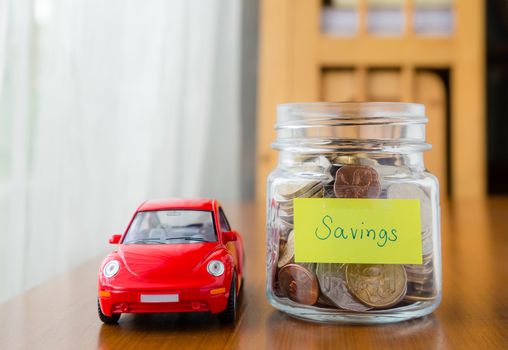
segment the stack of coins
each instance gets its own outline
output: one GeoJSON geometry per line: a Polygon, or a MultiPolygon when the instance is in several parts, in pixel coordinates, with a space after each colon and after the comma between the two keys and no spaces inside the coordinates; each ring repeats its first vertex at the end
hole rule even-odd
{"type": "Polygon", "coordinates": [[[275,193],[274,197],[278,205],[278,217],[283,225],[291,229],[293,228],[293,199],[298,198],[322,198],[324,190],[321,181],[311,180],[309,181],[290,181],[280,182],[275,185],[275,193]]]}
{"type": "Polygon", "coordinates": [[[281,240],[281,244],[279,250],[279,257],[277,265],[280,268],[287,264],[294,261],[294,232],[295,231],[291,230],[289,235],[287,241],[285,241],[281,240]]]}
{"type": "Polygon", "coordinates": [[[418,185],[406,183],[402,183],[398,184],[394,184],[389,187],[387,191],[387,198],[418,199],[420,202],[420,218],[422,234],[422,252],[423,256],[431,255],[433,251],[432,230],[432,216],[430,199],[428,196],[418,185]]]}
{"type": "Polygon", "coordinates": [[[411,184],[396,184],[383,191],[380,177],[375,168],[362,162],[356,157],[349,155],[330,155],[329,160],[331,165],[328,169],[331,180],[280,180],[273,184],[273,198],[276,204],[275,220],[282,229],[279,239],[278,256],[274,271],[274,287],[277,296],[286,297],[297,303],[319,307],[333,308],[357,312],[365,312],[375,309],[383,309],[395,307],[402,302],[412,302],[430,300],[436,296],[434,284],[432,218],[430,199],[418,186],[411,184]],[[379,198],[383,192],[389,198],[416,198],[420,200],[421,208],[423,265],[360,264],[294,263],[294,243],[293,198],[379,198]]]}
{"type": "Polygon", "coordinates": [[[405,269],[408,277],[408,289],[404,300],[411,301],[424,301],[436,299],[436,287],[434,283],[435,278],[434,273],[434,268],[432,255],[423,256],[423,265],[405,265],[405,269]]]}
{"type": "Polygon", "coordinates": [[[433,237],[432,222],[432,216],[430,200],[429,196],[416,184],[403,183],[401,184],[394,184],[389,187],[387,191],[388,198],[399,198],[418,199],[420,202],[420,216],[422,235],[422,247],[423,263],[419,265],[405,265],[408,278],[408,290],[404,300],[411,301],[422,301],[431,300],[436,298],[436,289],[434,283],[433,237]]]}
{"type": "Polygon", "coordinates": [[[317,180],[297,181],[292,180],[290,181],[280,181],[274,184],[274,201],[276,213],[276,219],[275,227],[280,227],[279,234],[279,241],[278,258],[276,266],[278,268],[274,272],[279,278],[275,279],[274,288],[277,294],[284,293],[285,286],[280,283],[280,269],[286,265],[294,262],[294,247],[293,214],[293,199],[298,198],[322,198],[324,190],[322,182],[317,180]]]}

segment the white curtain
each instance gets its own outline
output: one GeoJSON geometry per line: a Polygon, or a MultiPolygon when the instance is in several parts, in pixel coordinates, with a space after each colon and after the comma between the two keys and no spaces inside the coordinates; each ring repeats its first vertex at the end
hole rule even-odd
{"type": "Polygon", "coordinates": [[[0,0],[0,301],[106,251],[108,235],[123,230],[136,206],[146,198],[210,196],[226,201],[240,199],[240,25],[241,3],[234,0],[107,0],[0,0]]]}

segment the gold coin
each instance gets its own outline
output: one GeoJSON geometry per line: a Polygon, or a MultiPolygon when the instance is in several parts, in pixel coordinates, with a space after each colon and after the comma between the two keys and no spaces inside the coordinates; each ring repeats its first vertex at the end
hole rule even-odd
{"type": "MultiPolygon", "coordinates": [[[[294,211],[293,202],[293,198],[288,200],[282,200],[278,201],[279,207],[278,213],[279,217],[286,222],[292,223],[292,218],[294,211]]],[[[324,189],[323,184],[319,183],[314,186],[310,188],[304,193],[300,194],[298,198],[322,198],[324,193],[324,189]]]]}
{"type": "Polygon", "coordinates": [[[279,184],[276,188],[276,193],[284,199],[292,199],[297,197],[301,197],[304,194],[310,190],[315,186],[319,184],[319,181],[288,181],[279,184]]]}
{"type": "Polygon", "coordinates": [[[435,300],[437,296],[436,295],[432,295],[427,297],[420,296],[406,295],[404,298],[405,301],[414,302],[419,302],[430,301],[435,300]]]}
{"type": "Polygon", "coordinates": [[[310,191],[303,196],[303,198],[322,198],[324,193],[324,187],[320,182],[320,184],[311,189],[311,191],[310,191]]]}
{"type": "Polygon", "coordinates": [[[375,264],[348,264],[345,271],[348,290],[359,300],[366,305],[379,309],[387,308],[396,304],[403,298],[406,293],[407,287],[407,278],[405,268],[401,265],[375,264]]]}
{"type": "Polygon", "coordinates": [[[346,155],[339,155],[334,158],[333,158],[331,162],[332,164],[343,165],[356,165],[360,164],[359,160],[356,156],[346,155]]]}

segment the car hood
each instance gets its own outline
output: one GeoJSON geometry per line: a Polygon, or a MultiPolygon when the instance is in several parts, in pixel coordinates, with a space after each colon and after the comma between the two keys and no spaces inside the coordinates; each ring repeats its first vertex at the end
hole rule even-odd
{"type": "Polygon", "coordinates": [[[162,278],[178,277],[190,273],[196,268],[214,251],[218,248],[218,242],[211,243],[172,244],[150,245],[140,245],[130,244],[128,245],[120,244],[117,252],[128,271],[133,275],[143,278],[153,278],[157,279],[162,278]]]}

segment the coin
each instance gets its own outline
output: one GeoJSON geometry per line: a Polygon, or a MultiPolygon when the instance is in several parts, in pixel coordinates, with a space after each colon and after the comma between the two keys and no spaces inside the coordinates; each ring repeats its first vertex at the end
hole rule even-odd
{"type": "MultiPolygon", "coordinates": [[[[318,181],[314,181],[305,185],[300,182],[297,187],[297,182],[290,182],[282,183],[288,186],[279,185],[282,190],[280,198],[286,198],[283,196],[296,196],[302,198],[322,198],[324,193],[324,187],[322,183],[318,181]]],[[[289,199],[281,199],[277,200],[278,205],[277,216],[284,227],[293,229],[294,225],[294,219],[293,198],[289,199]]]]}
{"type": "MultiPolygon", "coordinates": [[[[296,198],[322,198],[324,193],[324,186],[320,183],[305,191],[307,192],[303,193],[299,196],[296,198]]],[[[284,213],[287,213],[292,214],[293,212],[293,200],[294,198],[287,200],[279,200],[278,202],[280,211],[284,213]]]]}
{"type": "Polygon", "coordinates": [[[279,216],[280,219],[283,223],[284,224],[289,227],[293,227],[294,222],[293,215],[294,214],[285,214],[281,213],[279,216]]]}
{"type": "Polygon", "coordinates": [[[424,265],[406,265],[404,266],[406,270],[407,277],[409,281],[413,281],[412,277],[421,279],[426,280],[424,279],[429,279],[432,277],[433,269],[433,265],[431,264],[428,264],[424,265]]]}
{"type": "Polygon", "coordinates": [[[277,185],[275,188],[276,195],[282,197],[281,200],[286,200],[295,198],[300,197],[308,191],[312,189],[312,188],[320,183],[319,181],[286,181],[277,185]]]}
{"type": "Polygon", "coordinates": [[[279,272],[278,277],[279,285],[284,294],[294,301],[302,304],[311,305],[315,304],[318,299],[319,293],[319,289],[316,276],[311,272],[302,266],[294,264],[287,264],[279,272]]]}
{"type": "Polygon", "coordinates": [[[405,265],[404,266],[407,276],[407,291],[404,300],[409,301],[426,301],[435,299],[437,295],[435,284],[434,269],[434,265],[432,255],[423,256],[423,264],[405,265]]]}
{"type": "Polygon", "coordinates": [[[357,165],[359,164],[359,160],[356,156],[350,155],[338,155],[331,160],[332,165],[341,165],[339,166],[346,165],[357,165]]]}
{"type": "Polygon", "coordinates": [[[283,253],[285,249],[287,242],[287,241],[281,238],[279,241],[279,259],[280,257],[283,253]]]}
{"type": "Polygon", "coordinates": [[[434,300],[437,296],[436,289],[432,280],[425,283],[420,283],[408,282],[406,295],[404,296],[404,300],[409,301],[425,301],[434,300]]]}
{"type": "Polygon", "coordinates": [[[407,295],[404,298],[404,300],[413,302],[426,301],[432,301],[432,300],[436,299],[436,295],[426,296],[407,295]]]}
{"type": "Polygon", "coordinates": [[[336,198],[334,190],[334,184],[332,183],[324,186],[323,198],[336,198]]]}
{"type": "Polygon", "coordinates": [[[423,283],[429,281],[434,281],[434,263],[432,258],[432,254],[428,255],[423,255],[423,264],[418,264],[404,265],[406,272],[408,282],[423,283]]]}
{"type": "Polygon", "coordinates": [[[285,227],[280,227],[278,231],[278,235],[279,239],[284,241],[287,242],[289,234],[291,230],[292,229],[283,228],[285,227]]]}
{"type": "Polygon", "coordinates": [[[322,194],[324,190],[324,187],[322,183],[319,183],[313,187],[308,191],[301,196],[303,198],[307,198],[322,197],[322,194]]]}
{"type": "Polygon", "coordinates": [[[361,312],[369,310],[371,308],[359,302],[349,292],[346,286],[344,271],[344,264],[319,263],[316,268],[316,275],[318,279],[320,288],[323,295],[336,306],[340,308],[352,311],[361,312]]]}
{"type": "Polygon", "coordinates": [[[375,198],[379,197],[381,190],[380,182],[378,173],[372,168],[368,166],[356,165],[351,165],[347,166],[344,166],[337,170],[334,187],[334,191],[337,198],[375,198]]]}
{"type": "Polygon", "coordinates": [[[293,170],[298,176],[308,176],[306,175],[314,176],[318,176],[322,178],[322,179],[331,180],[328,174],[331,166],[330,160],[324,156],[316,156],[318,157],[307,158],[304,162],[300,162],[293,170]]]}
{"type": "Polygon", "coordinates": [[[429,280],[421,283],[417,282],[408,282],[406,295],[404,296],[404,300],[420,300],[424,298],[431,300],[436,298],[437,293],[435,285],[433,280],[429,280]]]}
{"type": "Polygon", "coordinates": [[[363,303],[374,308],[382,309],[387,308],[400,302],[406,293],[407,285],[407,279],[405,270],[402,265],[370,264],[350,264],[346,266],[345,274],[348,290],[363,303]]]}
{"type": "Polygon", "coordinates": [[[294,232],[292,229],[289,235],[288,239],[284,247],[280,256],[277,264],[279,268],[289,263],[294,257],[294,232]]]}

